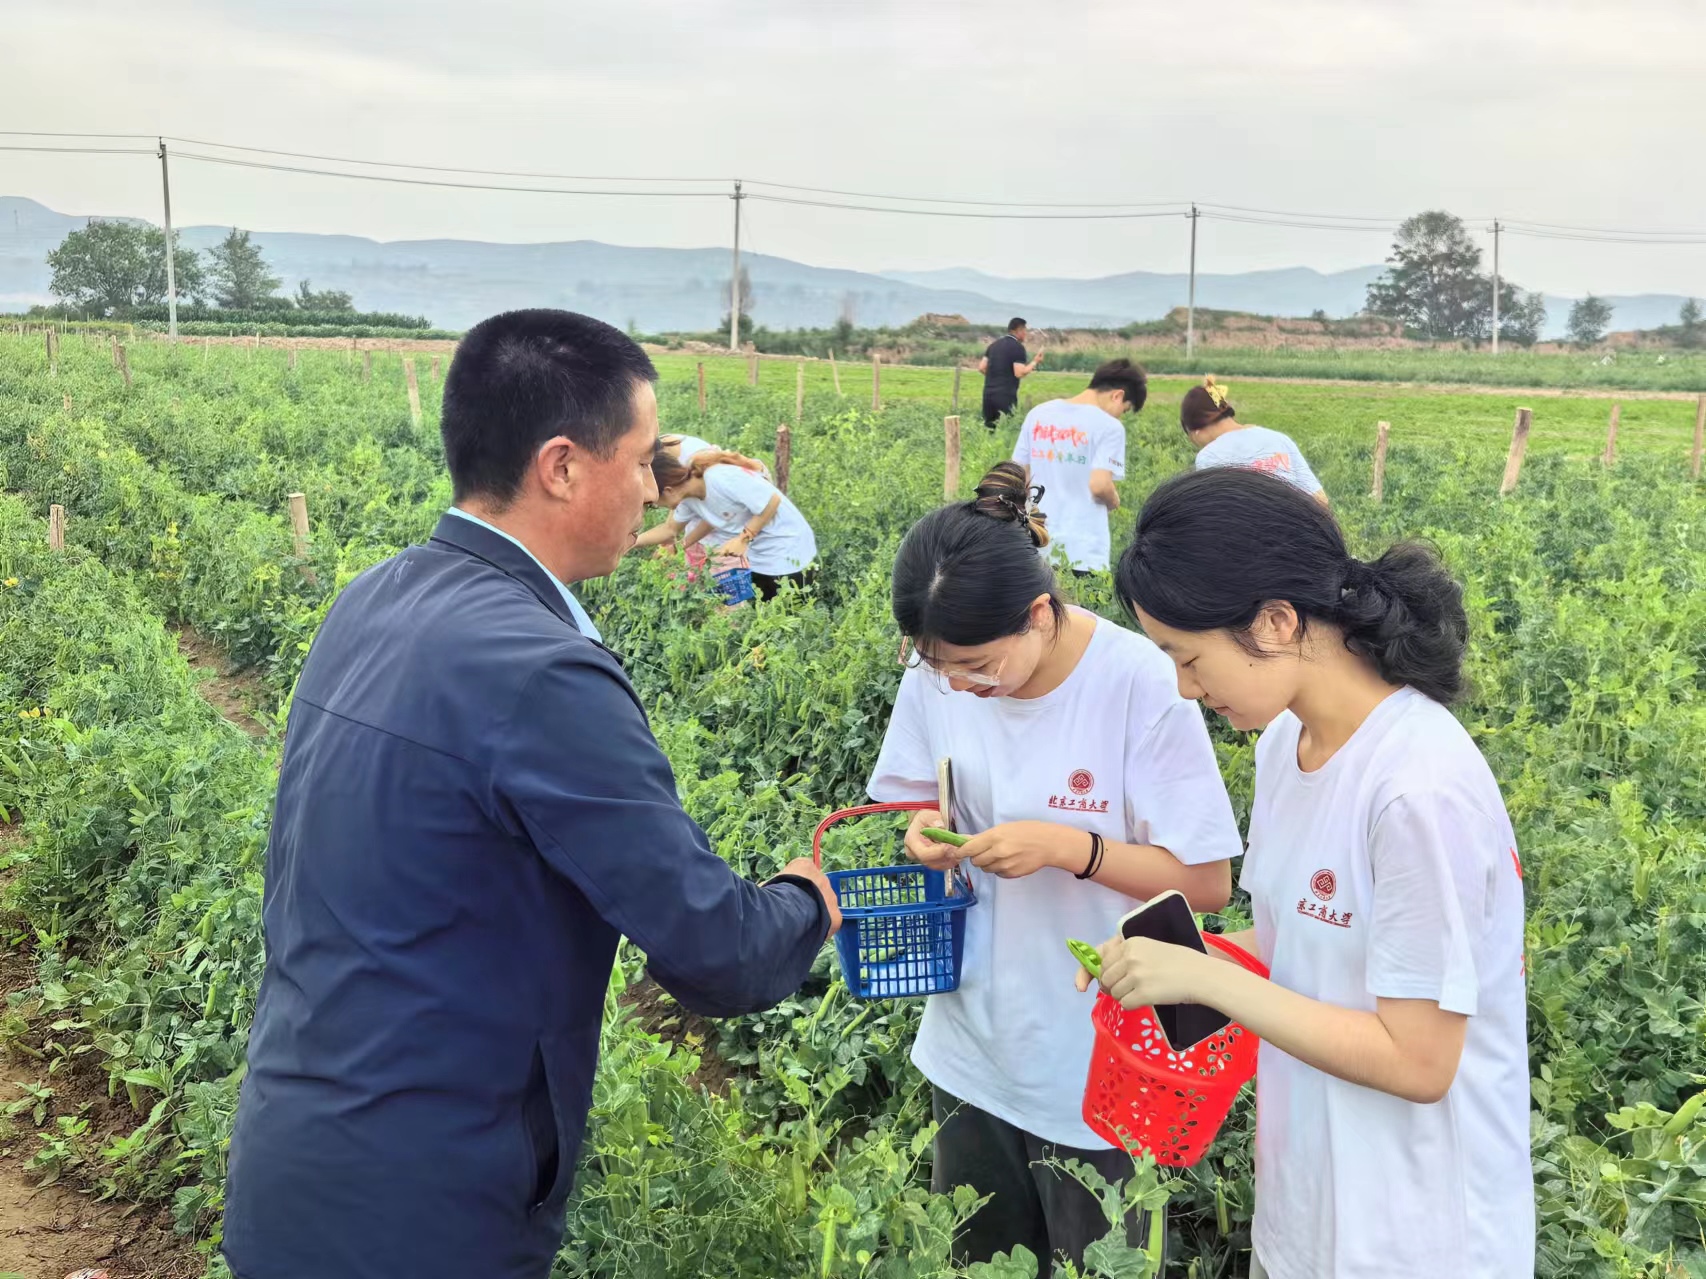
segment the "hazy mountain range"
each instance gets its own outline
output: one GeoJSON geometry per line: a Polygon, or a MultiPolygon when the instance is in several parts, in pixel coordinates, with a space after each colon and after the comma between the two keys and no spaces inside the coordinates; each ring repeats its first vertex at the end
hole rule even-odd
{"type": "MultiPolygon", "coordinates": [[[[306,277],[317,287],[349,291],[361,309],[424,315],[440,327],[461,329],[496,311],[522,306],[562,306],[648,332],[707,330],[726,316],[730,255],[727,248],[681,249],[628,247],[585,241],[513,245],[465,240],[377,241],[360,237],[255,230],[253,236],[288,291],[306,277]]],[[[1133,272],[1091,279],[999,277],[964,268],[874,273],[814,266],[768,255],[750,254],[742,258],[753,285],[752,320],[774,329],[830,326],[845,313],[860,325],[899,325],[926,313],[959,314],[978,324],[999,324],[1017,313],[1042,327],[1109,327],[1161,317],[1187,300],[1188,277],[1181,273],[1133,272]]],[[[1381,265],[1328,273],[1302,267],[1197,277],[1197,304],[1202,307],[1284,316],[1355,315],[1381,265]]],[[[19,310],[51,300],[45,254],[89,217],[61,214],[27,198],[0,197],[0,310],[19,310]]],[[[1675,322],[1683,297],[1647,294],[1612,298],[1614,329],[1648,328],[1675,322]]],[[[228,227],[180,227],[183,244],[204,251],[224,237],[228,227]]],[[[1548,296],[1548,336],[1561,335],[1571,299],[1548,296]]]]}

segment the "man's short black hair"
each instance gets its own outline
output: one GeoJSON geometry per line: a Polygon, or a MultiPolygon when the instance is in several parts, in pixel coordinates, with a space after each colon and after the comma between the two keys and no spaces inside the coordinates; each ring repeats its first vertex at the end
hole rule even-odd
{"type": "Polygon", "coordinates": [[[1127,358],[1117,358],[1104,363],[1095,370],[1089,384],[1089,389],[1097,391],[1123,390],[1127,407],[1133,412],[1139,412],[1147,400],[1147,376],[1144,370],[1127,358]]]}
{"type": "Polygon", "coordinates": [[[1028,327],[1027,322],[1024,318],[1018,317],[1013,317],[1009,322],[1007,329],[1008,332],[1014,332],[1021,328],[1028,327]]]}
{"type": "Polygon", "coordinates": [[[458,346],[445,379],[440,430],[456,502],[477,495],[501,507],[515,498],[530,462],[544,442],[561,434],[598,456],[607,456],[617,440],[631,428],[634,395],[640,383],[658,378],[652,362],[638,344],[616,328],[587,316],[551,308],[510,311],[487,319],[468,331],[458,346]]]}

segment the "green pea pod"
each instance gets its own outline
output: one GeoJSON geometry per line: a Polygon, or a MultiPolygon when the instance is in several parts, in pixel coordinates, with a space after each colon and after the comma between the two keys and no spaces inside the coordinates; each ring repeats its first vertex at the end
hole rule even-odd
{"type": "Polygon", "coordinates": [[[938,828],[923,828],[921,833],[932,840],[958,847],[962,847],[969,842],[970,836],[938,828]]]}
{"type": "Polygon", "coordinates": [[[1099,951],[1093,946],[1077,939],[1068,939],[1066,943],[1069,950],[1087,972],[1094,978],[1100,979],[1102,963],[1099,951]]]}
{"type": "Polygon", "coordinates": [[[1662,1131],[1665,1136],[1676,1136],[1684,1132],[1695,1120],[1706,1106],[1706,1092],[1701,1092],[1688,1099],[1675,1113],[1663,1127],[1662,1131]]]}

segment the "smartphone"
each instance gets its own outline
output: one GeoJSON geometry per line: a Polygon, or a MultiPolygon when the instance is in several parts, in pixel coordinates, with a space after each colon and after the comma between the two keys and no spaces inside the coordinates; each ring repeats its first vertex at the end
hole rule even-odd
{"type": "MultiPolygon", "coordinates": [[[[1207,948],[1187,899],[1178,890],[1168,890],[1124,916],[1120,922],[1120,935],[1125,938],[1145,937],[1171,944],[1187,946],[1206,954],[1207,948]]],[[[1155,1006],[1156,1015],[1169,1046],[1176,1052],[1182,1052],[1221,1030],[1231,1022],[1229,1017],[1206,1005],[1184,1003],[1155,1006]]]]}
{"type": "Polygon", "coordinates": [[[945,756],[937,763],[938,791],[938,808],[944,819],[944,827],[949,830],[954,830],[954,819],[952,805],[951,759],[945,756]]]}

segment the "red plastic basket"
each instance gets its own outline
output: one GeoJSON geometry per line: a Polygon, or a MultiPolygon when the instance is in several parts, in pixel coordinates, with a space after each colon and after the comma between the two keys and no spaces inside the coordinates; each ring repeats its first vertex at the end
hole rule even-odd
{"type": "MultiPolygon", "coordinates": [[[[1197,1162],[1212,1143],[1242,1086],[1255,1075],[1259,1039],[1236,1022],[1179,1054],[1167,1043],[1152,1007],[1127,1010],[1105,993],[1099,993],[1092,1016],[1095,1039],[1082,1110],[1086,1125],[1117,1147],[1151,1153],[1159,1164],[1183,1168],[1197,1162]]],[[[1204,934],[1204,941],[1264,978],[1269,975],[1267,967],[1246,952],[1212,934],[1204,934]]]]}

